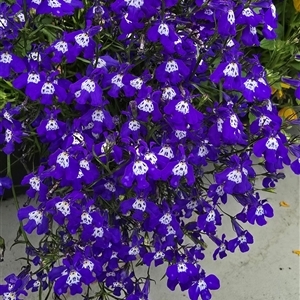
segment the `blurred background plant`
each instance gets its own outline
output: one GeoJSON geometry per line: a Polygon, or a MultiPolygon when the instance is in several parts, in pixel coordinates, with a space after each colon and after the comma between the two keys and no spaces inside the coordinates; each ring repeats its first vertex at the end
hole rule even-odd
{"type": "Polygon", "coordinates": [[[285,0],[275,0],[273,2],[276,7],[278,17],[277,38],[274,40],[263,39],[260,44],[259,54],[262,65],[264,65],[267,71],[268,76],[268,80],[272,87],[272,101],[278,104],[279,108],[279,115],[285,119],[294,120],[298,119],[295,107],[300,105],[300,99],[298,99],[294,96],[295,88],[286,83],[282,82],[282,77],[298,78],[300,71],[300,60],[298,59],[300,52],[300,0],[295,0],[291,1],[285,0]]]}

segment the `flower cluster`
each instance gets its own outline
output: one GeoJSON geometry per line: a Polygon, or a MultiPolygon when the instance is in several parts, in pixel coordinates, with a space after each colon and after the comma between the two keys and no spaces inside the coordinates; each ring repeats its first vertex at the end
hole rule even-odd
{"type": "MultiPolygon", "coordinates": [[[[167,286],[173,291],[178,284],[182,291],[187,290],[191,300],[212,299],[211,291],[220,288],[219,279],[213,274],[206,273],[200,265],[205,256],[206,241],[211,239],[215,243],[214,259],[227,257],[227,252],[248,251],[253,239],[251,234],[241,223],[265,225],[268,218],[273,217],[273,210],[267,200],[258,198],[255,182],[262,175],[265,188],[274,187],[281,176],[280,170],[291,163],[288,154],[290,144],[281,130],[282,121],[270,99],[271,91],[264,68],[256,55],[245,55],[245,48],[257,46],[263,38],[274,39],[277,22],[276,9],[270,0],[262,1],[201,0],[189,1],[166,0],[162,1],[124,0],[106,1],[56,0],[46,1],[16,0],[14,5],[0,4],[0,76],[19,91],[21,102],[16,106],[8,104],[0,111],[0,141],[6,154],[12,153],[16,144],[34,139],[45,149],[40,165],[23,179],[22,184],[28,185],[27,196],[36,201],[18,210],[18,218],[23,221],[25,232],[44,236],[38,248],[28,250],[34,264],[40,268],[26,284],[13,284],[0,290],[5,299],[9,299],[6,293],[15,293],[15,300],[24,289],[34,292],[52,286],[56,295],[71,294],[85,294],[86,298],[102,299],[108,295],[127,300],[148,299],[151,278],[137,278],[132,262],[147,266],[166,264],[167,286]],[[235,198],[242,210],[231,217],[233,234],[222,232],[222,220],[227,216],[226,207],[235,198]],[[265,173],[259,175],[253,165],[253,156],[262,158],[265,173]],[[90,287],[96,280],[100,289],[90,288],[86,294],[84,286],[90,287]],[[245,120],[250,113],[255,118],[251,125],[245,120]],[[214,173],[210,181],[204,179],[214,173]]],[[[300,157],[290,165],[296,173],[300,173],[300,157]]],[[[9,183],[1,178],[0,189],[9,187],[9,183]]]]}

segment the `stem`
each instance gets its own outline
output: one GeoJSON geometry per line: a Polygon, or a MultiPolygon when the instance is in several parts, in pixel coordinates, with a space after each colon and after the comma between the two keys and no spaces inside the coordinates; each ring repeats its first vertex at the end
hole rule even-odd
{"type": "MultiPolygon", "coordinates": [[[[11,188],[16,209],[19,210],[20,208],[20,207],[15,190],[15,188],[13,182],[11,167],[11,157],[9,153],[7,156],[7,177],[9,177],[12,181],[12,188],[11,188]]],[[[32,244],[30,242],[25,231],[24,232],[23,224],[20,220],[19,222],[20,226],[20,229],[22,233],[22,235],[27,245],[29,245],[34,248],[32,244]]],[[[28,263],[29,265],[29,262],[28,263]]]]}

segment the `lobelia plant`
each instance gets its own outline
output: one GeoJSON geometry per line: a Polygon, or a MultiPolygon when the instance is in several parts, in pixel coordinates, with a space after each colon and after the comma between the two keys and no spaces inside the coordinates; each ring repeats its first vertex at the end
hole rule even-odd
{"type": "Polygon", "coordinates": [[[273,209],[266,199],[260,199],[257,183],[262,181],[265,191],[271,191],[283,177],[283,165],[289,165],[296,174],[300,174],[300,154],[297,140],[288,140],[281,131],[282,121],[270,99],[271,91],[266,72],[258,57],[248,53],[249,47],[259,46],[261,39],[274,39],[277,22],[276,8],[271,1],[189,0],[118,0],[114,1],[60,0],[18,0],[0,3],[0,81],[1,87],[0,140],[3,152],[7,155],[7,176],[0,179],[0,194],[5,189],[13,188],[10,159],[17,145],[22,144],[24,165],[37,153],[41,158],[39,166],[29,168],[21,184],[28,185],[26,206],[20,208],[15,194],[20,229],[15,242],[26,244],[26,266],[21,273],[8,275],[0,289],[3,300],[20,299],[30,291],[38,293],[38,299],[48,299],[52,293],[58,298],[66,293],[83,295],[84,299],[148,299],[151,281],[150,266],[165,265],[168,289],[173,290],[179,285],[182,290],[188,290],[190,299],[212,299],[211,290],[219,289],[221,283],[212,270],[204,270],[201,266],[208,240],[215,244],[213,259],[223,259],[230,252],[247,252],[255,239],[242,223],[265,225],[267,218],[273,217],[273,209]],[[226,212],[226,207],[234,199],[241,205],[241,211],[234,216],[226,212]],[[222,218],[230,218],[234,233],[222,232],[222,218]],[[27,234],[34,232],[41,236],[38,247],[33,246],[27,234]],[[137,266],[144,266],[147,272],[146,277],[139,277],[135,271],[137,266]],[[251,124],[242,121],[250,114],[254,117],[251,124]],[[255,165],[263,166],[264,172],[256,172],[255,165]],[[289,150],[297,157],[291,164],[289,150]],[[261,157],[260,163],[253,164],[253,157],[261,157]]]}

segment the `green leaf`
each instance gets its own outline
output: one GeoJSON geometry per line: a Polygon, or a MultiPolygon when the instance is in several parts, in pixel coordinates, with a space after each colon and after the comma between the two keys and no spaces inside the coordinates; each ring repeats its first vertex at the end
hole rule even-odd
{"type": "Polygon", "coordinates": [[[283,39],[284,37],[284,30],[283,26],[279,23],[278,22],[278,26],[276,30],[278,40],[279,39],[283,39]]]}
{"type": "Polygon", "coordinates": [[[248,115],[249,122],[250,124],[254,121],[256,120],[256,116],[254,114],[250,113],[248,115]]]}
{"type": "Polygon", "coordinates": [[[300,71],[300,62],[294,62],[289,65],[296,70],[300,71]]]}
{"type": "Polygon", "coordinates": [[[272,40],[263,39],[260,44],[260,46],[262,49],[271,50],[275,50],[275,42],[276,41],[272,40]]]}

